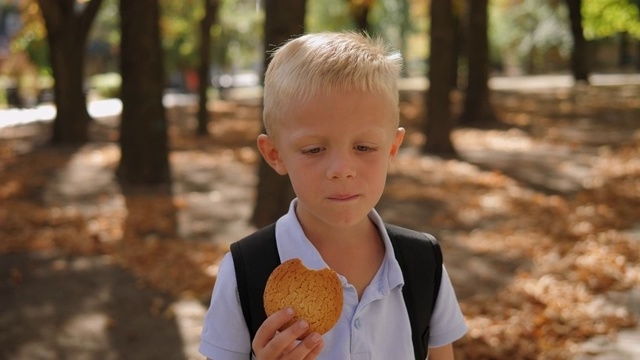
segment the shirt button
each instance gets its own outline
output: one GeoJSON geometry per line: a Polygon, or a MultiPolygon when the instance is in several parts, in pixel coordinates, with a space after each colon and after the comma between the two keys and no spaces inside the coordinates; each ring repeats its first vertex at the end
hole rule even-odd
{"type": "Polygon", "coordinates": [[[354,324],[356,329],[359,329],[360,327],[360,321],[359,319],[360,318],[356,319],[354,324]]]}

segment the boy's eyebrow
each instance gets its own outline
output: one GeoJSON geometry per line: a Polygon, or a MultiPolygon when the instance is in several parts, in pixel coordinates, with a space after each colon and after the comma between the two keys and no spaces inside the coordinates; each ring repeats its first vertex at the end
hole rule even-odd
{"type": "MultiPolygon", "coordinates": [[[[312,132],[305,130],[301,131],[295,132],[291,134],[290,138],[292,142],[296,142],[306,140],[321,140],[331,136],[323,135],[318,133],[312,132]]],[[[378,128],[367,128],[353,135],[357,137],[362,136],[367,136],[372,135],[380,137],[384,137],[385,130],[378,128]]]]}

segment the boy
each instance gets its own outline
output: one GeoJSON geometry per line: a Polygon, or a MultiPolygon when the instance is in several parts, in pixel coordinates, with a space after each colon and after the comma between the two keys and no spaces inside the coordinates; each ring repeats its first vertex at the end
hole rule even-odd
{"type": "MultiPolygon", "coordinates": [[[[265,76],[263,117],[266,133],[258,136],[258,149],[268,164],[280,175],[288,175],[297,197],[291,204],[289,212],[277,221],[275,230],[278,252],[282,262],[297,256],[309,268],[320,269],[328,266],[340,274],[345,299],[342,316],[334,328],[323,336],[314,332],[300,341],[295,340],[309,327],[304,319],[284,329],[293,314],[290,309],[281,310],[264,320],[251,342],[239,301],[233,259],[228,253],[221,264],[203,329],[200,351],[210,359],[248,359],[253,351],[256,359],[414,359],[410,323],[402,296],[403,277],[382,221],[374,209],[383,192],[390,162],[396,156],[404,136],[404,129],[399,127],[397,79],[401,68],[401,55],[388,52],[382,43],[361,35],[349,33],[322,33],[305,35],[288,42],[275,52],[265,76]]],[[[443,268],[441,285],[431,320],[429,343],[430,359],[453,359],[452,343],[464,335],[467,329],[448,276],[443,268]]]]}

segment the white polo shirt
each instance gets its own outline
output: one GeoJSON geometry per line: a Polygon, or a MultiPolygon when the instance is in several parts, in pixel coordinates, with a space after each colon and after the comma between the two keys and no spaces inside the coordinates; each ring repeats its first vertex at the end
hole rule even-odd
{"type": "MultiPolygon", "coordinates": [[[[386,249],[384,260],[375,276],[358,302],[356,289],[341,276],[344,298],[342,315],[335,327],[323,336],[324,346],[318,358],[331,360],[340,359],[366,360],[414,359],[409,320],[401,291],[404,283],[402,273],[380,216],[373,209],[368,216],[379,229],[386,249]]],[[[247,360],[251,352],[250,336],[243,315],[238,295],[233,260],[230,254],[226,254],[220,266],[209,309],[205,318],[199,351],[206,357],[217,360],[247,360]]],[[[436,347],[449,344],[466,334],[467,328],[448,275],[443,265],[441,286],[431,320],[429,347],[436,347]]],[[[307,268],[320,269],[328,266],[303,232],[295,214],[296,199],[291,204],[289,212],[276,222],[276,241],[281,261],[299,257],[307,268]]]]}

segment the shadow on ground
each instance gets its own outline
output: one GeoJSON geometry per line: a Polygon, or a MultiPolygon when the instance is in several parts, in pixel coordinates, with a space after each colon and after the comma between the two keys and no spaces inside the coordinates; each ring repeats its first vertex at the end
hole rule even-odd
{"type": "Polygon", "coordinates": [[[61,255],[43,254],[16,254],[0,257],[0,308],[12,310],[0,312],[0,358],[17,360],[48,359],[185,359],[178,327],[173,317],[162,316],[170,300],[158,292],[141,288],[131,274],[109,262],[107,257],[93,256],[69,257],[61,255]]]}

